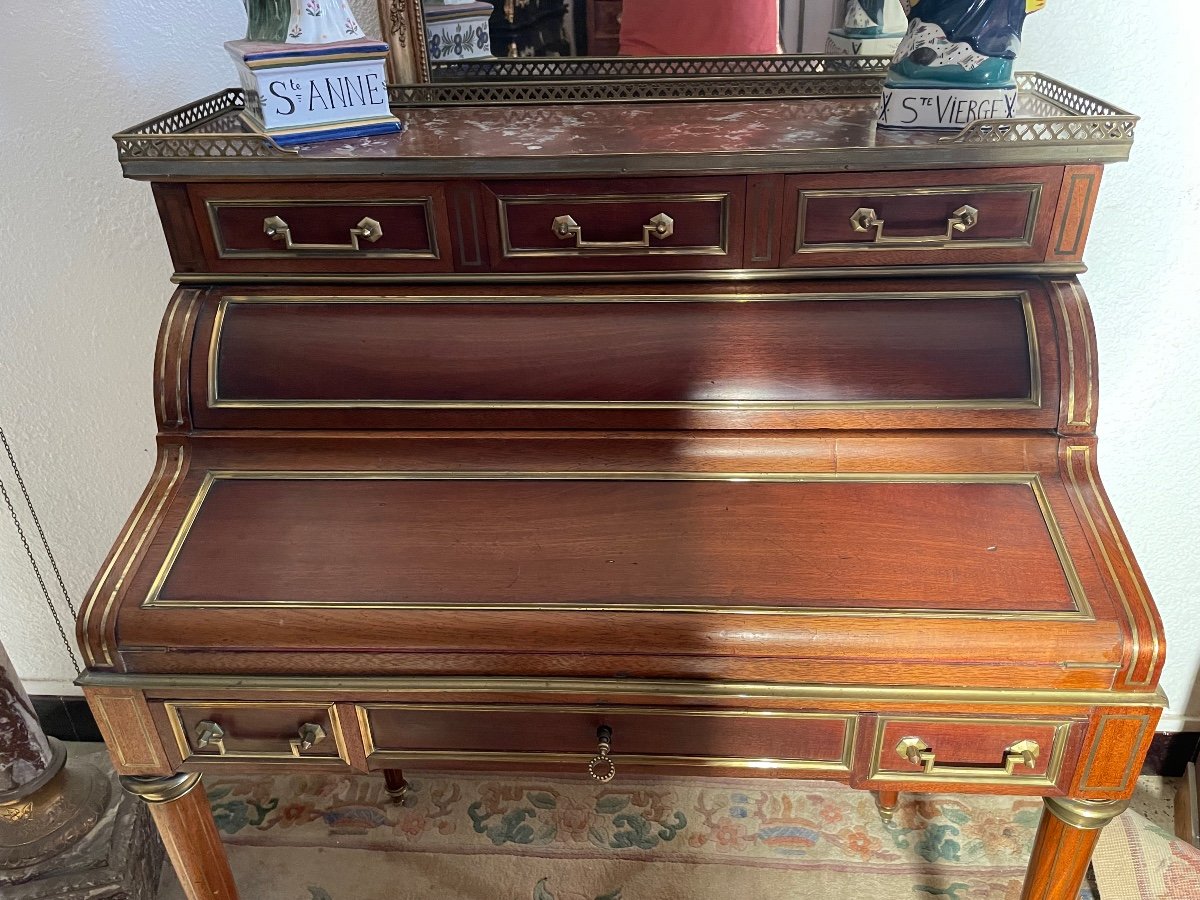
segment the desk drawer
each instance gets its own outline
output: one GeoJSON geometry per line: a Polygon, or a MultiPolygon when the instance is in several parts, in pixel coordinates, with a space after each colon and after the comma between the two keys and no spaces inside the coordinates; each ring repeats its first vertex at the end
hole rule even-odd
{"type": "Polygon", "coordinates": [[[322,184],[284,182],[267,185],[191,185],[188,189],[207,270],[222,273],[339,273],[362,274],[446,272],[451,268],[444,187],[439,184],[406,183],[322,184]]]}
{"type": "Polygon", "coordinates": [[[498,271],[515,272],[657,271],[661,270],[741,267],[745,178],[708,178],[601,181],[492,182],[483,185],[493,264],[498,271]]]}
{"type": "Polygon", "coordinates": [[[764,710],[531,705],[414,705],[364,704],[357,708],[370,762],[405,766],[418,763],[520,764],[525,767],[552,766],[584,771],[598,752],[598,733],[603,727],[611,730],[611,757],[618,771],[626,767],[707,767],[784,772],[797,771],[847,773],[850,769],[856,722],[854,715],[764,710]]]}
{"type": "Polygon", "coordinates": [[[881,716],[877,723],[869,777],[874,781],[1027,786],[1056,786],[1063,771],[1074,719],[1030,719],[881,716]]]}
{"type": "Polygon", "coordinates": [[[336,710],[333,705],[316,703],[217,701],[167,701],[157,705],[155,718],[170,731],[165,741],[176,746],[184,761],[190,763],[201,761],[284,762],[290,765],[316,764],[337,765],[348,762],[336,710]]]}
{"type": "Polygon", "coordinates": [[[793,176],[787,180],[787,224],[783,257],[784,267],[1029,263],[1044,260],[1064,170],[1060,168],[915,173],[892,175],[793,176]]]}

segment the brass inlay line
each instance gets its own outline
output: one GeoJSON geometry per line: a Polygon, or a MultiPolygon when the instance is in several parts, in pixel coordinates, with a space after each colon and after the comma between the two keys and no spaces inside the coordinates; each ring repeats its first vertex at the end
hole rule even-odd
{"type": "Polygon", "coordinates": [[[181,291],[171,302],[163,332],[164,337],[158,371],[158,382],[159,388],[156,399],[160,421],[166,422],[166,372],[168,343],[173,335],[172,329],[176,315],[188,292],[181,291]]]}
{"type": "Polygon", "coordinates": [[[1151,685],[1161,650],[1161,643],[1153,609],[1122,540],[1094,476],[1090,446],[1068,446],[1066,472],[1078,502],[1078,506],[1093,535],[1127,619],[1131,642],[1131,651],[1126,674],[1127,683],[1134,685],[1151,685]],[[1141,639],[1132,606],[1119,578],[1113,561],[1090,510],[1075,472],[1075,456],[1082,456],[1084,468],[1092,493],[1100,507],[1110,533],[1117,546],[1122,562],[1138,596],[1138,600],[1145,614],[1153,648],[1146,678],[1134,681],[1132,675],[1141,653],[1141,639]]]}
{"type": "Polygon", "coordinates": [[[466,297],[459,295],[414,297],[303,297],[292,295],[228,296],[219,301],[208,349],[208,406],[214,409],[551,409],[775,411],[831,410],[846,411],[901,410],[1014,410],[1042,408],[1043,390],[1039,343],[1031,298],[1028,292],[964,291],[960,292],[896,292],[876,294],[864,292],[796,296],[787,294],[667,295],[609,296],[581,298],[562,296],[466,297]],[[879,300],[897,301],[960,299],[1014,300],[1020,302],[1028,348],[1030,392],[1020,398],[932,400],[915,399],[757,401],[741,400],[664,401],[546,400],[508,400],[462,401],[391,398],[315,399],[223,398],[220,393],[220,344],[231,306],[258,304],[385,304],[389,305],[432,304],[482,305],[499,304],[559,305],[669,303],[770,303],[879,300]]]}
{"type": "MultiPolygon", "coordinates": [[[[265,272],[252,274],[223,272],[175,272],[169,280],[176,284],[231,285],[271,283],[276,284],[423,284],[572,283],[719,282],[775,281],[809,282],[872,276],[908,276],[914,273],[914,265],[860,265],[851,266],[771,268],[732,268],[693,270],[663,270],[628,272],[479,272],[433,273],[417,272],[320,274],[289,271],[265,272]]],[[[1081,263],[1045,263],[953,265],[930,263],[919,266],[921,277],[1015,275],[1069,276],[1085,273],[1088,267],[1081,263]]]]}
{"type": "Polygon", "coordinates": [[[159,742],[157,735],[148,728],[138,704],[141,697],[115,697],[94,695],[88,699],[90,708],[103,725],[102,732],[110,749],[122,767],[167,765],[158,752],[159,742]],[[135,720],[142,739],[140,745],[148,751],[149,760],[130,760],[125,753],[125,742],[120,740],[121,730],[114,727],[108,712],[108,705],[115,703],[124,703],[130,707],[130,714],[135,720]]]}
{"type": "Polygon", "coordinates": [[[612,471],[570,472],[477,471],[297,471],[211,470],[206,473],[144,601],[143,608],[179,608],[230,609],[252,608],[327,609],[398,609],[436,611],[515,611],[691,613],[879,618],[966,618],[980,620],[1063,620],[1092,621],[1092,610],[1039,476],[1035,473],[924,474],[900,473],[744,473],[612,471]],[[1072,598],[1074,609],[1063,611],[982,611],[966,609],[924,609],[913,607],[841,607],[681,605],[625,604],[377,603],[277,600],[173,600],[161,598],[163,587],[211,488],[220,480],[310,480],[571,481],[613,481],[636,482],[659,481],[757,483],[816,483],[1007,484],[1028,486],[1034,496],[1072,598]]]}
{"type": "Polygon", "coordinates": [[[1083,298],[1077,283],[1073,281],[1068,285],[1075,303],[1079,325],[1079,335],[1084,347],[1085,375],[1087,386],[1086,403],[1083,420],[1077,419],[1077,398],[1075,364],[1076,360],[1074,334],[1075,328],[1062,287],[1056,285],[1055,290],[1062,315],[1067,345],[1067,353],[1070,364],[1071,376],[1067,385],[1068,425],[1088,428],[1092,427],[1095,404],[1093,370],[1093,350],[1091,337],[1086,330],[1086,317],[1083,298]]]}
{"type": "Polygon", "coordinates": [[[1064,211],[1055,242],[1055,255],[1070,256],[1077,254],[1082,240],[1095,186],[1096,175],[1090,171],[1085,174],[1072,174],[1064,211]],[[1084,198],[1081,204],[1076,233],[1070,248],[1064,248],[1064,240],[1076,191],[1081,183],[1086,183],[1084,198]]]}
{"type": "MultiPolygon", "coordinates": [[[[497,196],[497,211],[504,259],[523,258],[541,258],[623,256],[729,255],[729,240],[730,194],[726,192],[710,193],[578,195],[577,194],[497,196]],[[587,205],[643,203],[670,203],[674,202],[720,203],[720,236],[718,245],[678,245],[638,247],[586,248],[519,248],[512,245],[509,222],[510,207],[568,203],[574,205],[587,205]]],[[[547,231],[551,223],[547,221],[547,231]]]]}
{"type": "Polygon", "coordinates": [[[1101,748],[1104,731],[1112,719],[1123,719],[1140,722],[1140,728],[1133,745],[1140,746],[1152,717],[1147,714],[1138,715],[1124,714],[1113,715],[1108,714],[1101,716],[1083,772],[1079,779],[1079,790],[1102,790],[1123,791],[1127,788],[1129,779],[1135,764],[1138,760],[1134,754],[1129,756],[1118,785],[1094,785],[1090,781],[1098,753],[1101,748]]]}
{"type": "Polygon", "coordinates": [[[107,624],[111,613],[115,606],[117,597],[122,589],[134,562],[138,557],[144,544],[153,530],[154,525],[167,502],[171,498],[173,490],[181,475],[185,460],[185,451],[183,446],[178,446],[176,464],[170,480],[162,492],[153,512],[146,522],[139,537],[127,559],[120,575],[115,582],[103,609],[100,625],[101,638],[107,634],[107,624]]]}
{"type": "MultiPolygon", "coordinates": [[[[292,751],[288,740],[294,735],[280,735],[279,740],[284,749],[280,751],[242,751],[227,748],[221,755],[198,753],[193,748],[183,722],[183,711],[187,709],[215,710],[230,709],[251,709],[276,710],[281,708],[310,709],[319,704],[272,700],[262,701],[162,701],[181,757],[186,763],[201,760],[218,762],[244,760],[325,763],[340,761],[350,763],[336,704],[329,703],[324,710],[329,719],[338,755],[296,755],[292,751]]],[[[227,728],[225,736],[226,743],[237,740],[238,736],[227,728]]]]}
{"type": "Polygon", "coordinates": [[[868,777],[869,780],[908,782],[955,782],[997,785],[1056,785],[1062,769],[1070,726],[1075,722],[1067,720],[1045,720],[1021,718],[974,718],[882,715],[878,718],[868,777]],[[985,725],[1008,725],[1018,729],[1040,726],[1054,727],[1051,751],[1045,774],[1008,774],[1002,769],[955,767],[951,770],[933,773],[900,771],[882,768],[883,758],[891,758],[895,748],[884,743],[884,734],[887,726],[895,723],[911,723],[914,733],[929,725],[949,724],[957,726],[985,725]]]}
{"type": "Polygon", "coordinates": [[[844,702],[851,703],[928,703],[1032,705],[1079,707],[1102,706],[1166,707],[1168,702],[1162,688],[1148,691],[1077,690],[1012,688],[976,688],[915,686],[745,682],[713,682],[673,679],[600,678],[546,678],[447,676],[367,676],[161,675],[87,671],[74,682],[82,687],[114,687],[141,690],[173,690],[237,692],[256,691],[348,694],[359,693],[499,694],[641,696],[704,700],[752,699],[844,702]]]}
{"type": "Polygon", "coordinates": [[[305,251],[238,249],[227,247],[218,212],[223,208],[261,208],[269,214],[270,210],[281,207],[309,207],[318,206],[344,208],[348,211],[357,207],[356,212],[369,212],[380,207],[418,206],[423,208],[428,250],[384,249],[358,249],[352,254],[354,259],[441,259],[435,226],[434,196],[407,198],[309,199],[282,199],[264,198],[242,199],[205,199],[205,205],[219,258],[262,259],[298,259],[347,256],[346,251],[305,251]]]}
{"type": "Polygon", "coordinates": [[[978,249],[1007,248],[1030,248],[1045,186],[1038,184],[1028,184],[893,188],[857,188],[799,191],[799,200],[795,254],[830,252],[860,252],[906,250],[944,251],[963,248],[978,249]],[[809,199],[863,198],[865,202],[875,198],[953,195],[968,193],[978,194],[1021,193],[1029,194],[1030,203],[1022,237],[1002,239],[994,238],[973,239],[969,236],[955,239],[955,246],[922,246],[918,244],[880,243],[857,241],[810,243],[805,242],[809,199]]]}
{"type": "Polygon", "coordinates": [[[187,384],[184,367],[185,353],[191,325],[198,308],[198,299],[196,294],[192,294],[189,299],[182,328],[179,333],[175,367],[176,390],[174,395],[176,408],[176,425],[182,425],[184,418],[184,405],[187,384]]]}
{"type": "MultiPolygon", "coordinates": [[[[85,603],[81,613],[81,628],[84,638],[81,649],[87,665],[95,665],[97,660],[90,630],[96,604],[103,589],[139,524],[153,496],[153,489],[148,489],[128,523],[117,546],[85,603]]],[[[172,450],[178,454],[177,466],[164,497],[169,493],[179,475],[183,463],[184,453],[182,447],[173,447],[159,454],[159,459],[149,485],[156,485],[165,472],[172,450]]],[[[112,666],[113,662],[104,632],[104,625],[108,619],[110,609],[116,593],[114,588],[103,611],[101,633],[96,637],[105,665],[112,666]]],[[[127,573],[132,560],[136,555],[136,550],[123,570],[122,580],[127,573]]],[[[154,520],[162,506],[161,501],[150,521],[154,520]]]]}
{"type": "Polygon", "coordinates": [[[766,718],[811,721],[841,722],[843,726],[839,759],[833,760],[812,760],[800,758],[767,759],[699,755],[613,754],[622,762],[634,765],[724,766],[741,768],[802,769],[818,769],[832,771],[851,771],[858,716],[851,714],[770,710],[715,709],[702,710],[667,707],[623,707],[603,705],[513,704],[425,704],[421,703],[381,704],[356,704],[357,716],[365,742],[367,756],[379,759],[434,759],[457,760],[483,759],[514,762],[530,759],[560,762],[588,761],[594,754],[594,750],[566,753],[462,750],[449,747],[444,750],[387,749],[376,746],[370,713],[422,711],[453,712],[471,712],[487,714],[530,713],[625,717],[634,716],[718,718],[766,718]]]}

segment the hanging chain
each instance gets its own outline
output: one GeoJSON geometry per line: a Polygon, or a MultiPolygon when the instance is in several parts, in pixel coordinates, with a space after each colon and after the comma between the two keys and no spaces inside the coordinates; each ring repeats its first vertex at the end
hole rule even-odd
{"type": "MultiPolygon", "coordinates": [[[[43,576],[35,555],[29,543],[4,480],[0,476],[0,494],[10,514],[18,535],[34,573],[45,601],[73,664],[78,672],[80,667],[75,652],[43,576]]],[[[21,491],[66,604],[74,618],[77,609],[72,601],[17,464],[9,442],[1,426],[0,439],[21,491]]]]}

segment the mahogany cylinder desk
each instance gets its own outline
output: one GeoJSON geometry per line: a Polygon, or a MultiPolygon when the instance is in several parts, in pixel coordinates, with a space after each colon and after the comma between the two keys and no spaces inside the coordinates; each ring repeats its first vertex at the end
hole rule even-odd
{"type": "Polygon", "coordinates": [[[198,781],[204,773],[289,767],[316,772],[383,772],[398,792],[406,770],[454,767],[588,773],[603,781],[630,773],[708,773],[827,779],[875,792],[886,817],[901,792],[1002,793],[1046,798],[1024,898],[1075,898],[1099,829],[1127,804],[1164,701],[1156,686],[1165,655],[1161,622],[1097,475],[1098,359],[1088,304],[1078,279],[1103,165],[1126,159],[1137,119],[1041,75],[1022,75],[1021,119],[970,125],[960,133],[884,132],[873,125],[881,71],[799,57],[804,68],[730,91],[728,80],[618,84],[616,102],[589,82],[393,87],[404,134],[281,150],[242,125],[238,90],[212,96],[116,136],[126,176],[151,182],[179,285],[166,307],[152,373],[159,450],[152,477],[81,609],[82,683],[124,782],[152,805],[189,898],[237,897],[198,781]]]}

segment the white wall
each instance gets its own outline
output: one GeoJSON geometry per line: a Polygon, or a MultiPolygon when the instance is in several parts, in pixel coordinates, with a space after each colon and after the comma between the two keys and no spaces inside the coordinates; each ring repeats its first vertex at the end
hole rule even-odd
{"type": "MultiPolygon", "coordinates": [[[[244,14],[240,0],[111,0],[100,19],[97,4],[63,0],[52,15],[28,16],[0,32],[0,421],[14,444],[71,591],[80,598],[150,473],[153,445],[150,370],[158,319],[169,295],[170,268],[147,185],[121,180],[110,133],[234,81],[221,41],[241,35],[244,14]]],[[[1186,113],[1197,107],[1197,85],[1183,86],[1194,63],[1194,41],[1178,23],[1192,20],[1193,4],[1183,0],[1154,4],[1074,4],[1054,0],[1029,22],[1022,67],[1040,69],[1144,116],[1131,163],[1109,167],[1089,251],[1090,273],[1083,279],[1095,309],[1102,359],[1101,472],[1165,618],[1170,645],[1165,683],[1172,705],[1166,725],[1200,727],[1200,623],[1193,587],[1200,582],[1197,518],[1200,502],[1200,426],[1192,398],[1200,386],[1194,359],[1200,334],[1200,169],[1195,160],[1197,131],[1186,113]]],[[[0,520],[0,636],[32,693],[65,693],[73,675],[9,521],[0,520]]]]}

